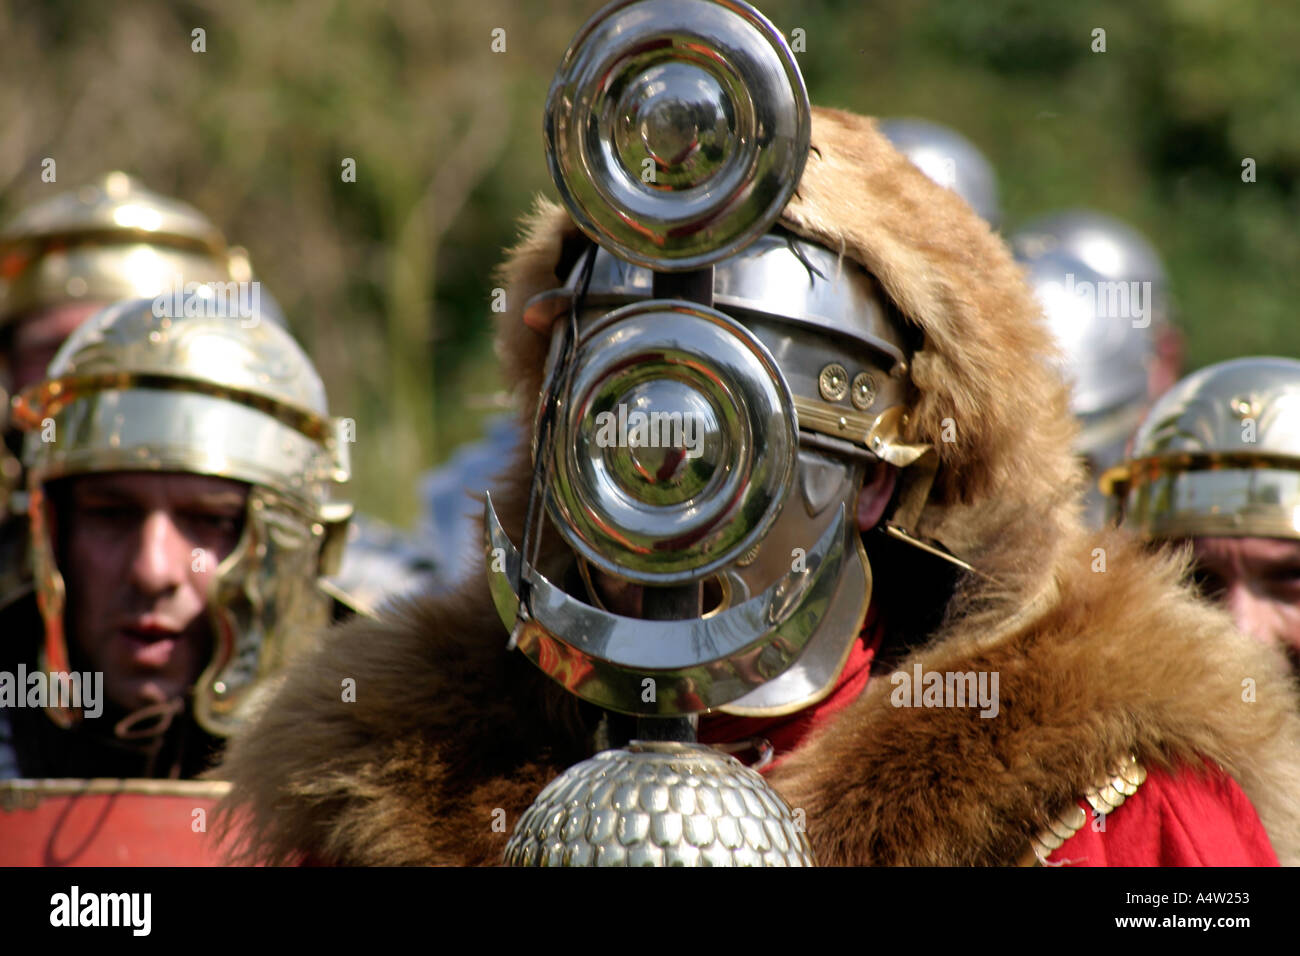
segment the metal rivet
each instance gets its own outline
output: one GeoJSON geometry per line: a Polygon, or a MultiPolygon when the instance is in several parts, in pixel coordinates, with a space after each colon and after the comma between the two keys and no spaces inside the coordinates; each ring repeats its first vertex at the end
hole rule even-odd
{"type": "Polygon", "coordinates": [[[842,400],[848,392],[849,382],[847,370],[841,365],[833,362],[822,369],[819,376],[819,391],[824,400],[835,402],[842,400]]]}
{"type": "Polygon", "coordinates": [[[1233,411],[1241,418],[1254,417],[1259,401],[1252,396],[1239,396],[1231,400],[1230,405],[1233,411]]]}
{"type": "Polygon", "coordinates": [[[876,392],[876,387],[873,377],[866,372],[862,372],[853,378],[851,389],[851,400],[854,407],[860,410],[867,410],[875,400],[876,392]]]}

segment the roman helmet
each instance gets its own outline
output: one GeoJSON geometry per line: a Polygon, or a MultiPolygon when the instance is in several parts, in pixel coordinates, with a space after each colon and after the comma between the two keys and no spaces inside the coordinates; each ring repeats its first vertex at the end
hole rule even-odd
{"type": "Polygon", "coordinates": [[[1104,277],[1070,254],[1054,251],[1025,260],[1027,277],[1041,304],[1045,316],[1061,350],[1058,369],[1071,385],[1071,409],[1083,426],[1076,446],[1080,453],[1093,459],[1093,467],[1100,470],[1118,461],[1145,408],[1148,394],[1148,368],[1154,353],[1154,339],[1149,327],[1134,319],[1124,308],[1111,308],[1104,277]]]}
{"type": "Polygon", "coordinates": [[[1012,238],[1013,247],[1021,259],[1032,259],[1048,253],[1056,253],[1081,261],[1104,280],[1150,282],[1151,322],[1157,327],[1174,319],[1167,274],[1161,258],[1152,243],[1137,230],[1117,218],[1094,210],[1068,209],[1039,217],[1022,226],[1012,238]]]}
{"type": "MultiPolygon", "coordinates": [[[[344,421],[329,418],[323,384],[307,356],[282,327],[221,299],[221,287],[199,286],[175,309],[170,295],[118,302],[85,321],[58,351],[45,381],[26,389],[14,402],[17,422],[28,431],[24,448],[32,555],[38,603],[45,625],[42,668],[69,670],[69,650],[64,631],[65,585],[49,528],[50,484],[66,477],[109,471],[171,471],[223,477],[250,485],[241,541],[214,571],[209,605],[214,652],[193,690],[193,715],[203,730],[225,736],[238,724],[260,681],[276,670],[301,639],[329,621],[332,601],[319,586],[320,577],[335,571],[351,505],[332,496],[350,474],[344,421]]],[[[71,726],[80,715],[54,710],[49,715],[62,726],[71,726]]]]}
{"type": "MultiPolygon", "coordinates": [[[[1014,234],[1012,244],[1060,347],[1059,371],[1071,384],[1071,409],[1082,425],[1075,447],[1095,476],[1119,462],[1152,396],[1152,368],[1162,347],[1161,335],[1168,322],[1168,293],[1164,270],[1151,246],[1136,231],[1102,214],[1079,211],[1044,217],[1014,234]]],[[[1090,487],[1085,503],[1091,524],[1100,525],[1104,516],[1104,502],[1098,490],[1090,487]]]]}
{"type": "MultiPolygon", "coordinates": [[[[222,233],[205,215],[186,203],[157,194],[126,173],[113,170],[72,191],[62,193],[26,208],[0,230],[0,337],[7,337],[22,318],[41,309],[72,302],[98,302],[105,305],[119,300],[154,295],[183,283],[248,282],[254,278],[245,249],[228,246],[222,233]]],[[[11,451],[0,447],[0,515],[6,510],[8,497],[22,483],[17,445],[11,451]]],[[[260,316],[284,326],[284,318],[272,297],[263,290],[260,316]]],[[[0,431],[8,432],[9,384],[0,382],[0,431]]]]}
{"type": "Polygon", "coordinates": [[[586,23],[565,55],[549,94],[544,127],[550,171],[577,232],[562,243],[557,285],[528,297],[521,320],[546,347],[532,439],[532,491],[520,537],[513,537],[490,495],[485,508],[485,557],[492,597],[517,649],[570,693],[609,712],[636,717],[635,740],[574,767],[546,788],[516,828],[506,859],[520,865],[607,863],[808,863],[807,843],[782,800],[752,770],[694,740],[694,718],[705,711],[769,717],[803,709],[831,692],[868,613],[873,577],[856,518],[864,476],[881,463],[899,468],[898,491],[885,527],[893,537],[962,567],[967,565],[914,527],[939,463],[933,444],[910,441],[912,334],[877,281],[852,257],[779,224],[810,154],[812,114],[795,58],[779,32],[751,6],[707,0],[635,0],[610,4],[586,23]],[[731,835],[702,855],[694,835],[654,822],[655,808],[698,800],[709,826],[731,835]],[[592,582],[597,574],[639,594],[639,614],[617,613],[592,582]],[[587,810],[606,810],[611,827],[586,827],[587,810]],[[680,793],[687,779],[699,782],[698,792],[680,793]]]}
{"type": "Polygon", "coordinates": [[[177,275],[187,282],[249,281],[253,277],[246,253],[239,247],[228,247],[223,234],[210,220],[192,206],[150,191],[132,176],[114,170],[79,188],[27,208],[0,231],[0,325],[8,325],[32,310],[73,300],[112,302],[157,294],[174,285],[177,275]]]}
{"type": "Polygon", "coordinates": [[[1300,361],[1276,357],[1249,357],[1217,363],[1187,376],[1154,404],[1140,426],[1128,459],[1102,475],[1102,490],[1113,497],[1122,524],[1145,538],[1158,539],[1206,536],[1300,538],[1300,361]]]}
{"type": "Polygon", "coordinates": [[[880,120],[879,128],[899,150],[934,181],[956,192],[986,221],[996,229],[1000,224],[1002,217],[999,200],[996,174],[991,164],[972,142],[951,128],[931,121],[915,118],[890,118],[880,120]]]}

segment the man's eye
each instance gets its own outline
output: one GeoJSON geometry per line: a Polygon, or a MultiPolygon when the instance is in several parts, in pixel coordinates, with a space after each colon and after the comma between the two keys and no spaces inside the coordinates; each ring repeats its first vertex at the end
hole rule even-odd
{"type": "Polygon", "coordinates": [[[1300,591],[1300,567],[1280,567],[1272,570],[1267,577],[1267,584],[1272,592],[1283,596],[1290,602],[1300,591]]]}
{"type": "Polygon", "coordinates": [[[199,512],[186,515],[185,519],[195,527],[221,533],[232,533],[238,530],[242,522],[242,515],[235,515],[215,513],[199,512]]]}
{"type": "Polygon", "coordinates": [[[92,519],[104,522],[125,522],[133,520],[139,517],[139,512],[135,509],[128,506],[118,505],[93,505],[83,507],[79,509],[83,515],[92,519]]]}

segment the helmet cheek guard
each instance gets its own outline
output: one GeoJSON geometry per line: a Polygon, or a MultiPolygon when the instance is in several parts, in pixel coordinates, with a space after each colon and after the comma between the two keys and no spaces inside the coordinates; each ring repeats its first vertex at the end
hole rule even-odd
{"type": "Polygon", "coordinates": [[[327,625],[331,618],[331,600],[317,585],[326,530],[322,522],[306,515],[289,500],[263,485],[250,490],[242,538],[230,555],[216,569],[208,606],[214,639],[213,655],[194,689],[194,717],[211,734],[228,737],[246,718],[265,679],[278,672],[309,638],[327,625]],[[285,627],[285,612],[291,613],[292,627],[285,627]]]}

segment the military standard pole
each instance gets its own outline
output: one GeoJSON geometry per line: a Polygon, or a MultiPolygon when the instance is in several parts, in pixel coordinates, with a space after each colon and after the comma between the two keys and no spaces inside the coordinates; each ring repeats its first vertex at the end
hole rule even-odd
{"type": "MultiPolygon", "coordinates": [[[[644,589],[642,613],[647,620],[680,620],[700,617],[703,613],[702,582],[676,587],[648,587],[644,589]]],[[[679,299],[711,307],[713,302],[714,271],[712,266],[701,269],[674,273],[655,272],[653,278],[653,295],[655,299],[679,299]]],[[[681,717],[638,717],[636,733],[638,739],[668,741],[692,742],[696,740],[697,717],[693,716],[681,717]]]]}

